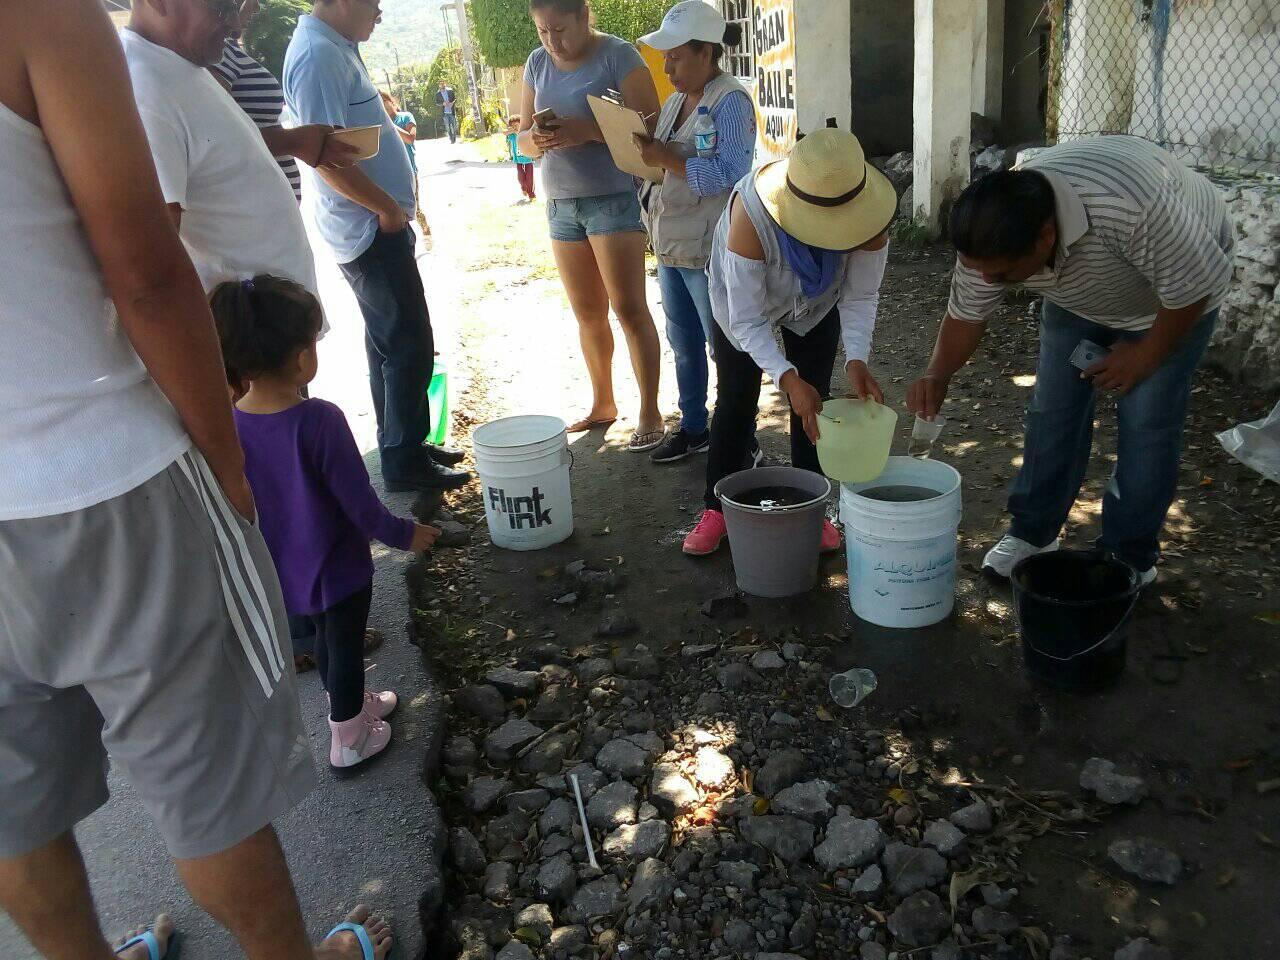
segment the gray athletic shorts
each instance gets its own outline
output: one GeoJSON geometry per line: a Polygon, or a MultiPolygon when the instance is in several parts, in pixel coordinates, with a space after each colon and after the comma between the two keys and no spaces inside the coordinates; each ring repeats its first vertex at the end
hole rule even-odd
{"type": "Polygon", "coordinates": [[[274,567],[261,534],[231,507],[201,456],[192,450],[157,476],[129,493],[74,513],[0,523],[0,856],[17,856],[46,845],[107,802],[107,755],[136,789],[175,858],[196,858],[222,852],[250,836],[298,803],[315,784],[310,752],[299,714],[284,606],[274,567]]]}

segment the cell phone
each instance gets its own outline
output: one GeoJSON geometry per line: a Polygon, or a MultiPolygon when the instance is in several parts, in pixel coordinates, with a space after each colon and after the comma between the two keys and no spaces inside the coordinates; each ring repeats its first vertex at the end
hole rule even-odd
{"type": "Polygon", "coordinates": [[[1070,356],[1070,361],[1074,366],[1083,371],[1105,359],[1110,353],[1109,349],[1086,339],[1081,341],[1070,356]]]}
{"type": "Polygon", "coordinates": [[[535,112],[532,118],[536,126],[544,130],[554,130],[559,127],[554,123],[558,118],[552,109],[548,108],[541,111],[535,112]]]}

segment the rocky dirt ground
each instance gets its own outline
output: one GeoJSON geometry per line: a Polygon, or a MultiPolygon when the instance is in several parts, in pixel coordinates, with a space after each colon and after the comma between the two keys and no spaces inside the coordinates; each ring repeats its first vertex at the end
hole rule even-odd
{"type": "MultiPolygon", "coordinates": [[[[825,560],[817,589],[787,602],[735,597],[728,553],[699,562],[682,556],[678,542],[700,508],[702,459],[662,469],[624,450],[631,424],[573,440],[575,533],[565,544],[527,555],[490,546],[476,484],[447,500],[458,549],[436,551],[412,576],[415,633],[452,697],[437,789],[450,829],[450,887],[442,927],[470,960],[550,958],[1039,958],[1255,960],[1280,954],[1280,717],[1278,490],[1227,459],[1212,434],[1268,408],[1275,398],[1248,395],[1208,372],[1196,388],[1179,497],[1169,519],[1161,581],[1144,595],[1131,631],[1128,673],[1106,694],[1073,697],[1036,686],[1026,676],[1008,589],[978,574],[981,552],[1002,529],[1003,492],[1019,462],[1022,411],[1034,381],[1034,305],[1011,300],[976,362],[956,380],[939,457],[959,468],[966,484],[958,600],[954,616],[930,630],[890,631],[861,622],[849,610],[843,555],[825,560]],[[874,669],[880,686],[862,706],[842,711],[827,695],[828,676],[854,665],[874,669]]],[[[438,254],[452,258],[463,307],[458,327],[455,432],[512,413],[580,414],[588,398],[574,328],[548,257],[541,208],[518,206],[512,170],[461,162],[428,183],[438,254]]],[[[948,261],[943,252],[892,252],[872,366],[895,405],[927,354],[946,297],[948,261]]],[[[1066,534],[1076,544],[1096,536],[1101,492],[1114,450],[1111,411],[1103,403],[1094,467],[1066,534]]],[[[759,429],[767,453],[785,452],[784,408],[767,388],[759,429]]],[[[635,410],[624,350],[615,363],[624,414],[635,410]]],[[[674,411],[673,384],[664,383],[663,406],[674,411]]]]}

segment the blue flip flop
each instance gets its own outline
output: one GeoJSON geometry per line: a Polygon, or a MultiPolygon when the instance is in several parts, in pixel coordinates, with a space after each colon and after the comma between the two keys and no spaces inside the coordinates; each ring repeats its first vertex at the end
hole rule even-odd
{"type": "Polygon", "coordinates": [[[157,938],[152,929],[148,928],[141,934],[125,942],[114,950],[117,955],[129,948],[141,943],[147,947],[149,960],[178,960],[180,953],[181,942],[178,932],[174,931],[170,938],[166,950],[162,952],[157,938]]]}
{"type": "Polygon", "coordinates": [[[375,946],[365,927],[351,922],[345,922],[337,925],[328,934],[325,939],[330,939],[340,932],[350,932],[355,935],[361,947],[363,960],[376,960],[375,946]]]}

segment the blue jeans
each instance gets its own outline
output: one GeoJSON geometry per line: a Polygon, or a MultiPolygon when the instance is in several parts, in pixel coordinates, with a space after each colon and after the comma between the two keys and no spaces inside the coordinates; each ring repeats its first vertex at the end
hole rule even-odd
{"type": "Polygon", "coordinates": [[[451,143],[456,142],[459,132],[459,128],[457,118],[455,113],[445,112],[443,118],[447,134],[451,143]]]}
{"type": "Polygon", "coordinates": [[[701,435],[707,430],[708,344],[712,342],[711,329],[713,320],[709,296],[708,277],[705,270],[658,265],[658,279],[663,307],[667,320],[666,333],[674,354],[682,428],[688,435],[701,435]]]}
{"type": "MultiPolygon", "coordinates": [[[[1008,502],[1012,535],[1039,547],[1056,539],[1077,497],[1087,469],[1091,451],[1096,389],[1068,359],[1082,338],[1108,348],[1117,342],[1140,340],[1143,332],[1117,331],[1092,322],[1046,301],[1043,308],[1036,385],[1028,411],[1023,464],[1014,482],[1008,502]]],[[[1158,561],[1160,532],[1176,491],[1184,427],[1194,372],[1206,348],[1217,319],[1216,309],[1199,320],[1154,374],[1118,399],[1118,455],[1114,472],[1104,496],[1101,547],[1144,572],[1158,561]]]]}
{"type": "Polygon", "coordinates": [[[423,284],[414,253],[416,239],[411,227],[396,234],[377,233],[370,247],[353,261],[339,265],[357,299],[366,327],[366,348],[372,398],[378,426],[378,442],[384,479],[391,482],[413,481],[430,468],[424,444],[431,431],[428,389],[434,370],[434,340],[423,284]]]}

